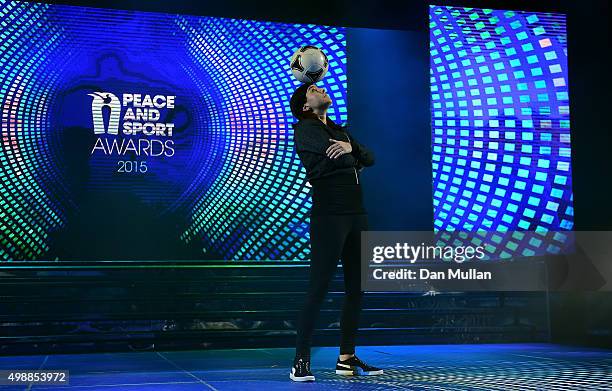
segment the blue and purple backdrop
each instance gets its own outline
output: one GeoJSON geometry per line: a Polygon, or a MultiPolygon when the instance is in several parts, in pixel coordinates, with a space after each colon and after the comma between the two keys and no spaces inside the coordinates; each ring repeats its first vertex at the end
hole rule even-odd
{"type": "Polygon", "coordinates": [[[377,164],[363,172],[366,201],[372,229],[498,230],[567,230],[573,227],[565,18],[561,15],[431,6],[429,40],[426,32],[402,32],[115,10],[0,0],[0,77],[1,142],[0,147],[0,261],[25,260],[253,260],[303,261],[309,259],[308,211],[311,205],[310,188],[293,146],[289,96],[298,85],[287,65],[292,54],[300,45],[319,45],[329,57],[329,72],[321,82],[335,101],[329,113],[338,122],[351,124],[355,136],[375,151],[377,164]]]}

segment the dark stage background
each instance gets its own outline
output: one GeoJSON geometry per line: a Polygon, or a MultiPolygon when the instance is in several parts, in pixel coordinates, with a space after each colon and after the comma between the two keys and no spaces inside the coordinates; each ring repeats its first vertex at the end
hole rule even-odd
{"type": "MultiPolygon", "coordinates": [[[[221,347],[291,346],[294,340],[294,319],[306,285],[307,269],[296,263],[295,267],[246,267],[237,262],[224,268],[211,265],[192,267],[166,263],[146,266],[120,264],[91,266],[77,263],[69,268],[31,263],[26,267],[11,266],[0,269],[0,354],[106,350],[147,349],[153,345],[159,349],[221,347]]],[[[458,292],[427,296],[416,294],[369,294],[365,297],[359,344],[512,342],[517,341],[546,341],[610,346],[612,341],[612,296],[608,293],[467,293],[458,292]]],[[[572,138],[572,156],[576,230],[611,230],[612,222],[610,203],[609,123],[607,113],[609,83],[607,50],[609,46],[608,5],[606,1],[561,2],[481,1],[441,2],[437,4],[460,5],[492,8],[563,12],[568,14],[568,43],[572,138]]],[[[329,1],[325,10],[303,7],[288,8],[286,2],[276,1],[199,3],[183,1],[164,2],[160,1],[67,1],[55,3],[200,15],[397,30],[388,34],[420,34],[427,38],[427,2],[415,1],[402,5],[380,2],[329,1]]],[[[338,323],[342,294],[342,280],[338,273],[319,319],[320,330],[314,344],[335,345],[339,341],[338,323]]],[[[429,216],[414,216],[416,221],[426,221],[429,216]]],[[[416,194],[414,199],[422,199],[426,194],[416,194]]]]}

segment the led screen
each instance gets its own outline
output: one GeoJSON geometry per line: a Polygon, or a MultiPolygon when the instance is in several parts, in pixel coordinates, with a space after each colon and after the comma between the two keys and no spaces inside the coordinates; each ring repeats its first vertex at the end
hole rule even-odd
{"type": "Polygon", "coordinates": [[[335,100],[329,114],[341,122],[347,120],[345,32],[344,28],[42,4],[0,1],[0,100],[2,120],[0,155],[0,213],[2,217],[0,260],[218,259],[223,260],[307,259],[309,253],[307,236],[310,199],[303,171],[293,147],[289,96],[298,85],[287,64],[296,48],[313,43],[322,48],[329,57],[329,72],[321,83],[335,100]]]}
{"type": "MultiPolygon", "coordinates": [[[[572,230],[574,219],[571,172],[570,113],[568,89],[566,22],[564,15],[556,14],[439,6],[430,6],[430,45],[432,125],[434,228],[441,231],[486,231],[483,235],[509,231],[531,231],[546,232],[572,230]]],[[[501,241],[497,252],[520,250],[530,254],[541,245],[548,245],[546,241],[518,244],[522,236],[518,233],[519,241],[501,241]]]]}
{"type": "MultiPolygon", "coordinates": [[[[319,84],[327,89],[334,101],[328,114],[338,123],[352,123],[353,133],[376,153],[376,164],[363,174],[364,193],[372,230],[431,229],[438,231],[561,231],[573,228],[573,210],[565,19],[564,15],[439,6],[430,6],[429,51],[426,32],[362,29],[30,3],[0,0],[0,105],[2,119],[0,153],[0,260],[100,261],[127,260],[309,260],[309,214],[312,193],[294,147],[289,97],[298,85],[288,67],[292,52],[304,45],[317,45],[329,56],[329,71],[319,84]]],[[[514,241],[500,243],[496,253],[513,250],[526,254],[544,244],[514,241]]]]}

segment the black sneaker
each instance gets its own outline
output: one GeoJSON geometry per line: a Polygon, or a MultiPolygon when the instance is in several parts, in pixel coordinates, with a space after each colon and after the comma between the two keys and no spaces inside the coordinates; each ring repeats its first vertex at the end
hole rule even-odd
{"type": "Polygon", "coordinates": [[[308,359],[300,358],[298,359],[294,359],[294,363],[291,369],[290,378],[291,380],[299,382],[310,381],[314,381],[315,378],[310,369],[310,362],[308,359]]]}
{"type": "Polygon", "coordinates": [[[360,360],[356,355],[346,360],[342,361],[338,358],[336,366],[336,374],[343,375],[379,375],[383,373],[382,369],[369,365],[360,360]]]}

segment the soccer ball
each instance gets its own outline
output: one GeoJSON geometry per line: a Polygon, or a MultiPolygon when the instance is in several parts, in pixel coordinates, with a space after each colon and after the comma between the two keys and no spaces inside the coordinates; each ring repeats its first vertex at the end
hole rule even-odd
{"type": "Polygon", "coordinates": [[[328,58],[322,50],[315,46],[308,45],[300,48],[292,55],[290,66],[294,77],[301,82],[306,83],[315,83],[321,80],[328,70],[328,58]]]}

